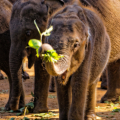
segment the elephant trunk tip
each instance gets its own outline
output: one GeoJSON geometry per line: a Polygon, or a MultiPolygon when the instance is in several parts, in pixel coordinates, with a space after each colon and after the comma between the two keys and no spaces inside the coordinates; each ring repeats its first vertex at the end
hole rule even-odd
{"type": "Polygon", "coordinates": [[[48,50],[52,50],[53,49],[52,46],[46,43],[44,44],[42,44],[42,45],[39,49],[38,51],[39,55],[43,54],[48,50]]]}

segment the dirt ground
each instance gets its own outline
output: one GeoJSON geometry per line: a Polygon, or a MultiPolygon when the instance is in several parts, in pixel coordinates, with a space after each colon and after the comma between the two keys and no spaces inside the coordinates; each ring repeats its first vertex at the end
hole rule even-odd
{"type": "MultiPolygon", "coordinates": [[[[112,110],[113,110],[116,105],[118,109],[120,106],[119,104],[117,104],[99,103],[100,100],[103,95],[105,94],[106,90],[104,90],[100,89],[100,83],[99,81],[97,88],[97,97],[96,101],[97,99],[96,110],[95,108],[96,112],[96,119],[99,120],[120,120],[120,112],[112,112],[112,110]]],[[[26,69],[26,70],[29,74],[30,75],[30,79],[26,80],[24,83],[25,95],[25,99],[26,103],[28,103],[32,97],[31,92],[32,91],[33,93],[34,87],[34,69],[33,67],[30,69],[26,69]]],[[[48,99],[48,107],[50,112],[51,110],[54,114],[55,112],[54,116],[53,116],[47,119],[54,120],[59,120],[59,113],[57,101],[57,96],[55,91],[55,93],[49,92],[48,99]]],[[[4,107],[7,102],[9,95],[9,86],[7,78],[8,77],[4,74],[5,75],[5,79],[0,81],[0,108],[4,107]]],[[[22,119],[24,116],[16,116],[16,113],[12,113],[0,111],[0,120],[7,120],[13,117],[17,120],[22,119]]],[[[31,119],[29,120],[32,120],[36,118],[40,120],[40,117],[33,117],[31,116],[33,115],[35,116],[35,114],[30,113],[32,114],[24,115],[29,118],[31,119]]]]}

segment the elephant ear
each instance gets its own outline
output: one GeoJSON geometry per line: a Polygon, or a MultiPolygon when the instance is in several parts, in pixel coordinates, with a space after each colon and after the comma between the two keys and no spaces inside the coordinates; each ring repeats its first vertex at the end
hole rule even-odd
{"type": "Polygon", "coordinates": [[[1,34],[8,30],[9,28],[9,24],[11,15],[12,5],[9,1],[4,1],[6,2],[0,2],[0,34],[1,34]]]}
{"type": "Polygon", "coordinates": [[[81,21],[85,24],[87,24],[87,21],[86,16],[83,9],[79,9],[78,12],[78,16],[81,21]]]}
{"type": "Polygon", "coordinates": [[[78,16],[80,20],[81,22],[82,20],[82,24],[83,23],[85,27],[85,30],[86,34],[85,32],[86,38],[85,37],[86,42],[86,50],[88,47],[89,39],[91,35],[90,34],[89,28],[86,15],[85,16],[85,12],[84,9],[80,8],[77,9],[79,9],[78,12],[78,16]]]}
{"type": "Polygon", "coordinates": [[[57,10],[65,4],[64,0],[45,0],[45,2],[48,7],[48,13],[50,16],[57,10]],[[56,3],[57,1],[57,5],[56,3]]]}

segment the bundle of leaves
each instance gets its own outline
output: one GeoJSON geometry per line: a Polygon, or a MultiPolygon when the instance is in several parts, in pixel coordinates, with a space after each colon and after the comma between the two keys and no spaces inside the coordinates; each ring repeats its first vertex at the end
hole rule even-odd
{"type": "MultiPolygon", "coordinates": [[[[46,29],[46,31],[42,33],[40,31],[38,26],[37,25],[36,21],[34,19],[34,23],[40,35],[40,40],[36,39],[33,39],[29,40],[28,45],[30,45],[26,47],[30,47],[36,49],[36,56],[39,57],[38,51],[39,49],[42,45],[42,36],[44,35],[45,36],[49,36],[52,30],[53,30],[53,26],[50,26],[50,28],[46,29]]],[[[47,50],[43,55],[42,53],[43,59],[47,62],[58,62],[56,61],[63,57],[65,56],[59,55],[58,55],[54,49],[51,50],[47,50]]]]}

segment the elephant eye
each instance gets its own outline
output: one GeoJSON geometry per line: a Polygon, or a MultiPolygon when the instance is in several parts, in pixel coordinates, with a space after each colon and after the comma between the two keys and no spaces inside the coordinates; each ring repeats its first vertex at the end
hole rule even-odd
{"type": "Polygon", "coordinates": [[[31,30],[27,30],[26,33],[27,36],[30,36],[32,31],[31,30]]]}
{"type": "Polygon", "coordinates": [[[80,46],[79,42],[77,40],[74,45],[74,48],[78,47],[79,46],[80,46]]]}

